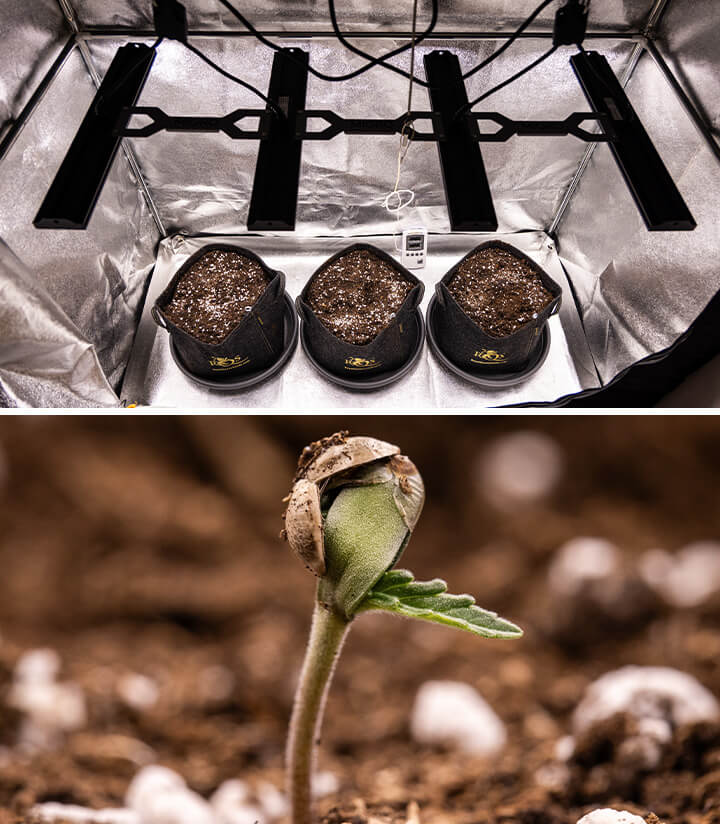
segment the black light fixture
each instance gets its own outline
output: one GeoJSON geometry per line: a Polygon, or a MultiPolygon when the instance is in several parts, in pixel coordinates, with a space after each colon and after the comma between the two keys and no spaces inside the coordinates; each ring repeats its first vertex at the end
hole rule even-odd
{"type": "Polygon", "coordinates": [[[490,188],[477,138],[477,124],[470,119],[456,117],[457,111],[467,105],[468,99],[458,58],[449,51],[437,50],[426,54],[424,60],[432,107],[439,119],[439,124],[444,133],[444,140],[438,140],[438,149],[450,223],[452,231],[493,232],[497,230],[498,224],[490,188]]]}
{"type": "Polygon", "coordinates": [[[611,121],[614,139],[608,144],[649,231],[690,231],[696,228],[696,223],[660,156],[605,57],[597,52],[583,52],[571,58],[571,64],[594,111],[605,115],[611,121]]]}
{"type": "Polygon", "coordinates": [[[302,141],[294,136],[293,125],[299,112],[305,109],[309,57],[308,53],[297,48],[289,48],[275,53],[268,92],[269,99],[281,108],[284,118],[271,117],[268,137],[260,142],[247,223],[249,231],[278,230],[293,231],[295,226],[302,148],[302,141]]]}
{"type": "Polygon", "coordinates": [[[155,57],[155,49],[141,44],[128,44],[118,49],[102,82],[33,222],[35,227],[41,229],[86,229],[122,139],[117,129],[127,124],[128,114],[122,123],[123,116],[137,101],[155,57]]]}
{"type": "Polygon", "coordinates": [[[168,115],[156,106],[151,110],[135,107],[155,56],[155,46],[131,44],[119,48],[35,219],[35,228],[85,229],[123,136],[145,138],[160,131],[223,132],[230,138],[260,141],[248,219],[249,230],[294,230],[303,140],[330,140],[338,134],[388,135],[400,133],[409,115],[412,121],[432,121],[432,131],[413,130],[412,139],[437,142],[451,230],[492,233],[498,224],[479,143],[505,141],[516,135],[574,136],[587,142],[607,142],[650,231],[692,230],[697,226],[676,186],[605,57],[596,52],[586,52],[582,46],[588,19],[589,0],[567,0],[555,15],[553,50],[485,94],[481,99],[514,81],[561,46],[576,45],[581,50],[570,62],[594,111],[576,113],[562,121],[515,121],[497,112],[471,112],[458,57],[447,50],[434,50],[424,57],[432,108],[431,112],[411,112],[395,119],[347,119],[328,110],[305,110],[309,64],[307,51],[270,44],[276,50],[267,97],[246,82],[229,74],[187,43],[188,30],[185,9],[178,0],[153,0],[155,25],[159,43],[164,37],[181,41],[219,71],[254,92],[267,102],[265,109],[240,109],[223,117],[180,117],[168,115]],[[151,114],[151,123],[143,128],[128,128],[133,114],[151,114]],[[254,130],[240,128],[236,122],[245,117],[259,117],[260,126],[254,130]],[[501,127],[494,132],[482,134],[477,125],[483,119],[501,127]],[[323,119],[329,125],[321,131],[308,130],[308,120],[323,119]],[[593,120],[603,128],[599,134],[581,128],[585,120],[593,120]]]}

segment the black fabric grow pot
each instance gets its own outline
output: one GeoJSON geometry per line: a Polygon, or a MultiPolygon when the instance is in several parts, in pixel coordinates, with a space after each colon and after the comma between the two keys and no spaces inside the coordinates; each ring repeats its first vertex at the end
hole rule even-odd
{"type": "Polygon", "coordinates": [[[327,378],[347,388],[356,389],[373,389],[388,385],[406,374],[418,358],[422,348],[424,326],[422,316],[418,307],[424,292],[423,284],[389,255],[370,244],[358,243],[341,250],[322,264],[310,278],[296,302],[299,313],[303,321],[301,337],[304,348],[314,366],[327,378]],[[339,339],[325,326],[307,302],[307,295],[314,278],[336,260],[354,251],[370,251],[399,272],[413,285],[390,324],[367,344],[352,344],[339,339]]]}
{"type": "Polygon", "coordinates": [[[532,374],[542,363],[549,347],[549,332],[547,322],[550,316],[558,311],[561,301],[561,287],[530,258],[511,245],[498,241],[490,241],[476,247],[446,273],[436,287],[436,293],[428,310],[428,336],[431,347],[445,365],[472,381],[483,385],[495,382],[505,384],[516,383],[532,374]],[[509,335],[499,337],[485,332],[463,309],[447,287],[464,261],[481,251],[489,248],[500,249],[518,258],[532,269],[552,296],[552,300],[531,320],[509,335]]]}
{"type": "Polygon", "coordinates": [[[285,292],[285,277],[283,273],[269,268],[256,254],[244,248],[223,244],[211,244],[199,250],[185,262],[156,301],[152,311],[153,320],[170,333],[172,355],[180,370],[204,385],[224,389],[237,389],[253,385],[275,373],[288,359],[297,342],[297,322],[291,301],[285,292]],[[266,288],[245,316],[223,340],[217,343],[203,342],[179,327],[165,315],[164,310],[172,299],[177,285],[191,266],[208,253],[216,250],[234,252],[258,263],[269,279],[266,288]]]}

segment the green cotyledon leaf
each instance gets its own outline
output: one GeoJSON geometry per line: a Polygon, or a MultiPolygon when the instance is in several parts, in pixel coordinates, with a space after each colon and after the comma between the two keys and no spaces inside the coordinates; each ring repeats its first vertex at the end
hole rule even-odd
{"type": "Polygon", "coordinates": [[[469,595],[454,595],[447,592],[447,583],[441,579],[422,582],[415,581],[413,574],[407,570],[390,570],[379,579],[357,608],[356,612],[375,610],[389,611],[406,617],[429,621],[460,629],[486,638],[513,639],[522,636],[523,632],[518,626],[500,617],[495,613],[481,608],[475,604],[475,599],[469,595]]]}

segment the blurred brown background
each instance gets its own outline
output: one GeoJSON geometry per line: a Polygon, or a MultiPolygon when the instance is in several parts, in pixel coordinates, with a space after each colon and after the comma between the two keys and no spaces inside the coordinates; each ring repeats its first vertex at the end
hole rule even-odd
{"type": "Polygon", "coordinates": [[[0,805],[8,822],[34,802],[52,800],[96,806],[121,804],[128,782],[143,761],[163,763],[181,772],[192,788],[206,795],[228,777],[281,783],[285,728],[313,604],[313,580],[278,538],[282,506],[300,449],[311,440],[341,428],[393,441],[416,462],[427,484],[427,507],[401,563],[421,578],[444,576],[452,592],[471,592],[481,604],[522,625],[527,635],[518,642],[490,642],[435,626],[375,615],[357,620],[340,662],[327,711],[320,765],[338,775],[341,790],[321,802],[323,811],[354,796],[401,806],[416,798],[431,821],[574,821],[582,810],[620,800],[634,809],[696,821],[720,822],[720,732],[706,729],[702,745],[685,741],[659,772],[617,784],[601,753],[578,759],[570,778],[554,787],[537,782],[536,771],[552,761],[555,743],[569,730],[569,715],[594,677],[625,664],[658,664],[688,671],[720,697],[720,600],[717,593],[683,609],[666,602],[642,580],[640,559],[650,550],[675,551],[692,542],[720,540],[720,427],[714,418],[614,417],[132,417],[3,419],[0,423],[2,458],[0,501],[0,805]],[[417,686],[432,677],[464,681],[476,687],[509,727],[505,754],[489,761],[418,746],[408,734],[410,709],[417,686]],[[56,650],[62,661],[61,679],[81,686],[87,702],[88,723],[64,734],[59,749],[21,753],[15,749],[23,716],[7,699],[20,654],[40,646],[56,650]],[[547,572],[563,543],[581,536],[604,538],[616,545],[622,560],[596,591],[561,597],[550,585],[547,572]],[[128,678],[138,674],[150,679],[158,694],[143,710],[126,699],[128,678]]]}

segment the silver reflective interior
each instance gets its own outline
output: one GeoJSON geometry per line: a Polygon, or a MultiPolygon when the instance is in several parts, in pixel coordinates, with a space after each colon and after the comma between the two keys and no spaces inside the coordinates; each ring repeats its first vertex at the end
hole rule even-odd
{"type": "Polygon", "coordinates": [[[673,0],[662,20],[658,40],[660,48],[667,58],[677,77],[691,97],[705,115],[707,122],[713,126],[715,137],[720,137],[720,95],[718,91],[718,60],[720,53],[720,46],[718,42],[718,20],[720,16],[716,0],[673,0]]]}
{"type": "Polygon", "coordinates": [[[0,236],[30,270],[38,283],[74,323],[85,341],[93,345],[102,366],[112,385],[117,387],[129,356],[146,279],[151,267],[158,235],[124,157],[118,154],[87,231],[42,231],[34,228],[32,222],[79,123],[93,98],[95,89],[79,53],[76,49],[66,62],[51,87],[2,162],[0,178],[0,236]]]}
{"type": "Polygon", "coordinates": [[[0,327],[3,339],[0,348],[0,383],[2,387],[2,405],[18,407],[76,407],[116,405],[117,399],[100,365],[94,347],[84,340],[79,330],[39,284],[34,276],[0,240],[0,327]]]}
{"type": "MultiPolygon", "coordinates": [[[[718,261],[720,250],[720,164],[687,116],[651,57],[646,52],[641,59],[626,91],[698,223],[694,232],[648,233],[607,147],[600,146],[595,152],[558,232],[560,254],[577,293],[587,338],[603,384],[637,361],[671,346],[687,329],[716,293],[720,284],[718,261]]],[[[720,109],[711,89],[718,81],[706,72],[713,58],[716,72],[720,50],[716,39],[714,55],[703,36],[704,48],[687,56],[688,74],[699,97],[714,102],[716,119],[720,109]]],[[[705,12],[704,21],[710,19],[710,4],[684,4],[691,21],[705,12]]]]}
{"type": "MultiPolygon", "coordinates": [[[[440,0],[438,31],[460,29],[500,32],[513,29],[529,15],[538,3],[534,0],[440,0]]],[[[263,0],[246,0],[237,6],[253,24],[275,30],[309,29],[329,30],[326,0],[282,0],[281,5],[274,5],[263,0]]],[[[412,0],[335,0],[341,29],[370,30],[395,30],[403,26],[408,28],[412,12],[412,0]]],[[[115,26],[140,29],[152,27],[150,4],[144,0],[73,0],[72,6],[81,26],[115,26]]],[[[637,30],[647,18],[653,5],[652,0],[595,0],[591,8],[590,26],[595,29],[637,30]]],[[[196,29],[236,30],[239,26],[234,17],[214,0],[194,0],[187,3],[189,26],[196,29]]],[[[536,28],[551,28],[555,9],[547,9],[537,19],[536,28]]],[[[419,7],[419,21],[428,21],[430,14],[430,0],[421,0],[419,7]]]]}
{"type": "MultiPolygon", "coordinates": [[[[132,141],[167,231],[234,233],[245,231],[257,153],[256,141],[234,141],[223,135],[164,133],[132,141]]],[[[371,137],[339,135],[330,141],[306,141],[303,147],[296,231],[303,236],[330,235],[388,234],[393,222],[381,203],[395,180],[398,136],[371,137]]],[[[483,154],[502,233],[547,228],[579,164],[586,145],[572,137],[517,138],[501,144],[485,144],[483,154]]],[[[157,106],[174,115],[222,115],[239,108],[264,106],[250,93],[218,75],[179,43],[163,43],[141,98],[143,105],[157,106]]],[[[510,85],[493,97],[493,107],[511,117],[526,119],[562,119],[587,105],[567,59],[572,51],[565,48],[522,83],[510,85]]],[[[406,79],[377,67],[358,78],[341,83],[327,83],[310,76],[306,108],[330,109],[346,117],[399,117],[406,109],[408,89],[406,79]]],[[[404,220],[423,223],[430,231],[449,232],[449,227],[437,147],[431,142],[417,142],[412,145],[403,167],[401,185],[415,191],[417,207],[402,214],[404,220]]],[[[223,67],[264,90],[272,65],[272,52],[255,41],[196,38],[197,45],[223,67]]],[[[530,62],[548,48],[545,38],[517,43],[508,57],[490,65],[486,74],[468,80],[468,94],[475,96],[530,62]]],[[[320,38],[308,42],[292,38],[286,42],[309,50],[311,64],[333,75],[363,64],[362,58],[348,54],[332,40],[320,38]]],[[[469,68],[497,47],[497,40],[460,40],[452,43],[463,69],[469,68]]],[[[619,73],[623,70],[634,48],[631,41],[599,41],[597,45],[619,73]]],[[[103,73],[121,41],[94,40],[89,43],[93,58],[103,73]]],[[[415,89],[413,107],[430,110],[426,89],[415,89]]],[[[419,49],[419,55],[446,45],[437,40],[419,49]]],[[[409,66],[409,56],[398,57],[398,65],[409,66]]],[[[144,118],[136,117],[131,125],[142,125],[144,118]]]]}
{"type": "Polygon", "coordinates": [[[0,36],[3,46],[0,55],[0,138],[4,135],[5,129],[19,114],[60,50],[62,41],[68,37],[70,31],[57,0],[35,0],[31,3],[4,0],[0,13],[0,36]]]}
{"type": "MultiPolygon", "coordinates": [[[[416,206],[403,213],[399,225],[381,206],[395,179],[398,137],[339,136],[328,142],[304,142],[296,233],[249,238],[245,228],[257,152],[255,141],[233,141],[223,135],[163,133],[126,142],[135,166],[119,151],[87,232],[34,230],[33,218],[118,45],[136,39],[118,29],[151,29],[150,4],[142,0],[61,0],[80,30],[76,45],[0,164],[0,236],[33,276],[34,283],[70,322],[80,346],[90,346],[112,389],[126,397],[131,375],[135,398],[162,405],[183,404],[184,378],[175,374],[173,393],[160,373],[141,380],[135,365],[148,355],[138,328],[147,290],[175,262],[163,259],[176,232],[233,235],[271,260],[321,262],[322,250],[351,237],[370,236],[385,249],[397,228],[419,223],[432,232],[437,256],[424,275],[430,281],[462,253],[449,228],[437,148],[433,143],[413,143],[403,168],[401,186],[415,190],[416,206]],[[156,276],[149,278],[161,238],[156,276]],[[122,384],[131,353],[133,367],[122,384]]],[[[587,145],[573,138],[517,138],[482,148],[502,234],[539,238],[556,222],[559,257],[577,297],[577,312],[568,291],[560,331],[570,352],[556,381],[525,385],[522,402],[554,401],[571,392],[609,382],[626,367],[669,346],[683,334],[716,291],[720,228],[716,206],[720,193],[720,167],[651,56],[644,52],[632,74],[627,91],[700,225],[692,234],[647,233],[607,146],[598,146],[559,222],[555,218],[581,164],[587,145]]],[[[0,53],[0,115],[11,122],[59,51],[70,30],[53,0],[34,3],[32,14],[21,0],[5,0],[2,23],[12,27],[13,49],[0,53]]],[[[139,103],[181,115],[220,115],[241,107],[263,108],[262,101],[218,75],[176,42],[163,42],[139,103]]],[[[670,0],[657,41],[682,83],[717,126],[720,115],[715,79],[720,58],[717,39],[706,33],[716,0],[670,0]]],[[[494,96],[482,107],[522,119],[559,119],[589,108],[567,61],[573,49],[563,49],[543,66],[494,96]]],[[[467,69],[503,42],[469,32],[510,32],[537,2],[455,0],[441,3],[441,31],[465,31],[465,38],[429,41],[417,50],[450,47],[467,69]]],[[[328,31],[326,3],[286,0],[280,16],[275,6],[253,0],[241,6],[254,23],[285,34],[281,43],[309,49],[311,64],[332,74],[363,64],[331,38],[292,36],[292,30],[328,31]]],[[[273,54],[249,37],[238,37],[238,24],[212,0],[187,3],[192,28],[214,32],[192,42],[230,71],[266,90],[273,54]]],[[[327,84],[310,77],[307,108],[329,108],[348,117],[396,117],[406,109],[407,83],[395,74],[377,68],[346,84],[327,84]]],[[[655,4],[633,0],[593,0],[593,31],[614,32],[587,44],[603,52],[619,76],[633,69],[637,38],[628,34],[642,28],[655,4]]],[[[512,74],[547,48],[552,7],[531,29],[539,35],[522,39],[467,85],[471,97],[512,74]]],[[[411,5],[365,0],[340,0],[338,10],[346,27],[364,31],[405,29],[411,5]]],[[[413,404],[440,407],[435,363],[427,359],[418,367],[413,404]]],[[[500,400],[464,386],[449,393],[464,408],[519,402],[519,396],[500,400]]],[[[286,385],[281,397],[276,389],[259,388],[255,401],[238,396],[237,405],[294,407],[286,385]]],[[[0,373],[5,395],[20,404],[37,405],[39,396],[8,386],[0,373]]],[[[404,41],[387,37],[354,41],[375,54],[404,41]]],[[[362,405],[380,409],[395,404],[393,390],[363,397],[362,405]]],[[[18,302],[26,289],[11,267],[2,270],[18,302]]],[[[110,405],[118,401],[88,386],[87,403],[110,405]]],[[[426,90],[415,88],[413,108],[429,109],[426,90]]],[[[459,238],[464,252],[487,237],[459,238]]],[[[197,405],[220,405],[219,397],[193,398],[197,405]]],[[[329,400],[334,405],[357,405],[356,396],[329,400]]],[[[303,262],[297,278],[312,271],[303,262]]],[[[32,334],[33,315],[28,312],[28,334],[32,334]]],[[[407,54],[395,60],[407,68],[407,54]]],[[[298,369],[299,354],[287,370],[298,369]]]]}
{"type": "MultiPolygon", "coordinates": [[[[123,402],[162,407],[203,407],[270,408],[287,411],[326,408],[384,409],[461,408],[477,406],[497,406],[535,401],[552,401],[560,397],[599,386],[565,276],[552,243],[543,232],[529,232],[501,237],[532,257],[563,289],[563,304],[559,315],[549,319],[551,340],[548,358],[537,373],[518,386],[495,390],[481,389],[450,373],[439,364],[426,347],[414,371],[393,385],[375,392],[359,393],[335,385],[316,372],[300,346],[279,376],[249,390],[236,393],[214,392],[189,380],[177,369],[170,352],[169,335],[155,324],[150,315],[151,306],[184,261],[197,250],[218,238],[173,236],[162,242],[122,393],[123,402]]],[[[221,237],[220,242],[237,244],[260,255],[270,267],[286,272],[286,292],[295,300],[314,271],[329,257],[349,244],[345,238],[289,238],[280,246],[275,237],[221,237]]],[[[437,281],[479,242],[476,235],[430,235],[427,267],[413,272],[426,284],[422,308],[425,313],[437,281]]],[[[396,253],[392,238],[365,237],[356,239],[373,244],[391,254],[396,253]]]]}

